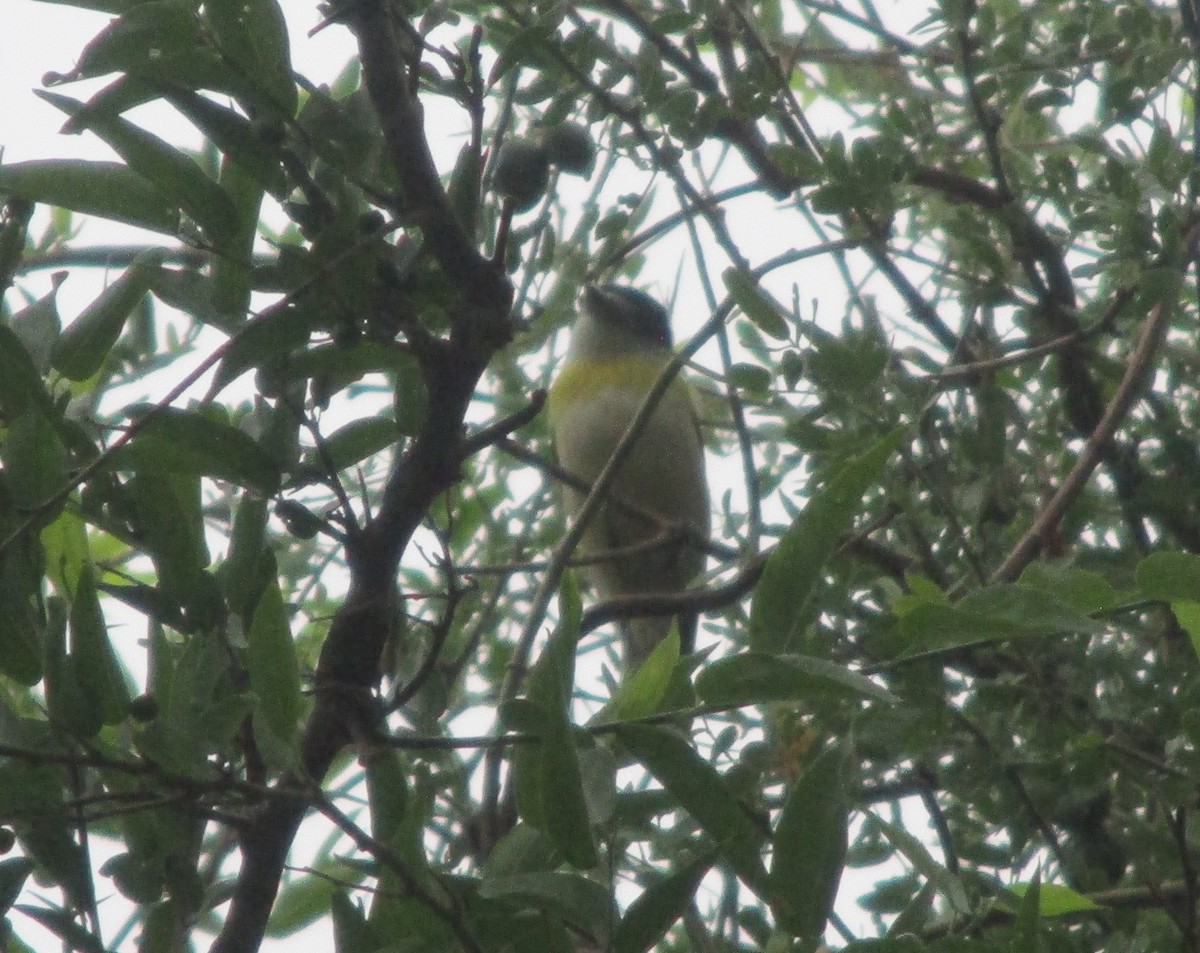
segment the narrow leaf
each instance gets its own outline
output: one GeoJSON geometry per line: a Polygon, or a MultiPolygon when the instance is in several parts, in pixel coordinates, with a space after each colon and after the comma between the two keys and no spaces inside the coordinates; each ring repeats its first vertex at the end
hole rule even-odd
{"type": "Polygon", "coordinates": [[[251,79],[278,113],[290,117],[294,115],[297,104],[296,86],[292,78],[287,27],[282,11],[276,0],[207,0],[205,7],[207,18],[222,53],[246,78],[251,79]]]}
{"type": "Polygon", "coordinates": [[[70,614],[71,641],[70,656],[79,686],[104,724],[115,724],[123,720],[128,711],[130,695],[124,674],[112,647],[104,617],[100,607],[93,567],[87,565],[80,575],[70,614]]]}
{"type": "Polygon", "coordinates": [[[787,340],[789,336],[788,324],[776,305],[759,287],[755,278],[747,272],[736,268],[730,268],[723,275],[723,280],[727,289],[737,304],[750,320],[766,334],[778,340],[787,340]]]}
{"type": "Polygon", "coordinates": [[[20,415],[9,422],[0,447],[0,459],[6,479],[6,488],[16,506],[31,510],[37,508],[55,495],[65,481],[67,474],[67,455],[54,425],[38,406],[30,406],[20,415]]]}
{"type": "Polygon", "coordinates": [[[1022,893],[1021,900],[1013,927],[1010,949],[1015,953],[1039,953],[1041,946],[1039,940],[1038,929],[1040,917],[1040,904],[1041,884],[1039,871],[1033,880],[1022,893]]]}
{"type": "MultiPolygon", "coordinates": [[[[7,324],[0,322],[0,409],[5,417],[11,419],[23,414],[30,403],[36,403],[43,413],[52,413],[52,403],[43,383],[42,378],[29,354],[15,333],[7,324]]],[[[0,166],[0,173],[6,167],[0,166]]]]}
{"type": "Polygon", "coordinates": [[[23,857],[13,857],[0,861],[0,914],[6,914],[20,894],[26,880],[33,871],[34,865],[30,859],[23,857]]]}
{"type": "Polygon", "coordinates": [[[335,472],[352,466],[388,448],[400,438],[395,422],[386,417],[371,417],[351,421],[324,439],[324,451],[313,450],[301,464],[307,469],[313,469],[324,472],[330,464],[335,472]]]}
{"type": "Polygon", "coordinates": [[[267,453],[246,433],[230,424],[203,413],[173,408],[163,408],[158,410],[137,436],[115,458],[122,461],[126,456],[172,471],[223,479],[270,495],[278,489],[280,478],[278,469],[267,453]]]}
{"type": "Polygon", "coordinates": [[[892,845],[898,849],[920,875],[926,878],[948,900],[955,913],[964,914],[970,913],[970,903],[961,880],[933,858],[924,844],[903,828],[884,821],[875,815],[869,815],[870,822],[878,827],[892,845]]]}
{"type": "Polygon", "coordinates": [[[628,678],[622,682],[613,700],[611,707],[617,719],[638,719],[658,712],[671,684],[672,676],[680,655],[680,642],[677,628],[673,627],[668,636],[657,644],[645,662],[628,678]]]}
{"type": "Polygon", "coordinates": [[[51,352],[60,333],[61,320],[57,305],[57,293],[66,277],[67,272],[56,272],[52,279],[52,287],[45,295],[11,316],[9,325],[20,341],[40,374],[44,374],[50,367],[51,352]]]}
{"type": "Polygon", "coordinates": [[[190,216],[215,243],[219,244],[237,231],[239,219],[232,201],[219,185],[206,175],[197,163],[162,139],[108,110],[87,110],[83,103],[62,95],[38,90],[38,95],[70,115],[77,122],[97,135],[124,159],[129,168],[154,186],[159,193],[190,216]]]}
{"type": "Polygon", "coordinates": [[[785,652],[797,646],[812,614],[811,604],[825,564],[841,537],[852,525],[863,496],[880,474],[905,433],[904,428],[898,428],[862,454],[849,460],[826,484],[816,491],[769,558],[755,593],[750,616],[750,645],[757,650],[775,653],[785,652]]]}
{"type": "Polygon", "coordinates": [[[296,654],[282,596],[276,581],[261,593],[248,636],[246,663],[251,686],[259,701],[257,712],[280,739],[290,743],[296,737],[298,720],[301,709],[301,691],[296,654]]]}
{"type": "Polygon", "coordinates": [[[668,875],[652,882],[631,905],[615,931],[613,947],[615,953],[642,953],[654,947],[689,907],[703,878],[711,867],[714,859],[712,854],[702,854],[685,863],[668,875]]]}
{"type": "Polygon", "coordinates": [[[0,190],[34,201],[132,225],[171,235],[178,231],[179,215],[177,207],[149,182],[124,165],[118,163],[55,159],[0,165],[0,190]]]}
{"type": "Polygon", "coordinates": [[[568,612],[540,658],[530,683],[530,699],[539,704],[546,715],[539,764],[539,788],[544,827],[553,842],[572,865],[582,869],[594,868],[598,860],[583,790],[582,774],[570,720],[570,700],[573,688],[575,651],[579,633],[577,612],[568,612]]]}
{"type": "Polygon", "coordinates": [[[599,883],[576,873],[554,872],[533,872],[510,875],[492,880],[485,880],[480,887],[480,896],[487,898],[518,897],[539,903],[594,938],[601,949],[606,948],[612,915],[612,905],[608,890],[599,883]]]}
{"type": "Polygon", "coordinates": [[[253,123],[235,111],[189,90],[172,88],[165,91],[165,97],[212,141],[223,154],[242,168],[270,193],[282,198],[286,190],[286,180],[277,151],[268,146],[253,123]]]}
{"type": "Polygon", "coordinates": [[[628,723],[617,728],[616,735],[623,746],[644,765],[713,840],[741,878],[752,888],[760,888],[766,878],[759,852],[763,837],[744,806],[730,792],[721,775],[697,754],[681,735],[671,729],[628,723]]]}
{"type": "Polygon", "coordinates": [[[1067,915],[1103,909],[1103,907],[1084,895],[1064,885],[1032,882],[1015,884],[1007,888],[1016,896],[1024,898],[1037,886],[1039,893],[1038,909],[1041,916],[1048,917],[1067,915]]]}
{"type": "Polygon", "coordinates": [[[1000,584],[971,592],[955,604],[917,603],[901,616],[900,630],[905,640],[904,656],[913,656],[988,641],[1065,633],[1097,634],[1105,631],[1105,624],[1076,611],[1070,604],[1051,592],[1018,584],[1000,584]]]}
{"type": "Polygon", "coordinates": [[[99,370],[118,338],[129,316],[144,298],[150,287],[152,275],[162,260],[159,252],[150,252],[139,256],[123,275],[111,284],[69,324],[55,343],[51,356],[52,366],[70,381],[87,380],[99,370]]]}
{"type": "Polygon", "coordinates": [[[845,784],[845,752],[839,747],[832,747],[819,755],[793,786],[776,825],[769,882],[772,908],[781,922],[796,935],[815,943],[822,936],[836,896],[844,863],[847,844],[848,812],[845,784]]]}
{"type": "Polygon", "coordinates": [[[696,691],[701,700],[712,705],[748,705],[832,695],[850,698],[865,697],[891,704],[898,701],[895,695],[854,671],[822,659],[804,656],[775,656],[753,651],[722,659],[704,668],[696,679],[696,691]]]}

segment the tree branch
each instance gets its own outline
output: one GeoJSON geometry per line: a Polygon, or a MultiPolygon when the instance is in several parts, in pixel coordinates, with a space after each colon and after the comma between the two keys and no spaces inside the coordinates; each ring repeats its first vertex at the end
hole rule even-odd
{"type": "MultiPolygon", "coordinates": [[[[351,6],[347,19],[358,40],[366,87],[378,116],[404,192],[397,209],[420,227],[428,247],[458,295],[449,340],[430,339],[415,352],[422,368],[429,400],[424,424],[386,481],[378,514],[346,548],[351,575],[348,595],[332,621],[315,674],[316,703],[302,734],[300,757],[306,778],[283,778],[280,786],[304,789],[321,781],[338,753],[353,739],[375,736],[382,716],[371,693],[378,679],[378,660],[391,631],[395,578],[401,556],[433,500],[459,478],[464,418],[477,382],[493,353],[510,338],[511,287],[504,275],[476,251],[453,214],[430,153],[423,125],[423,113],[395,32],[389,3],[368,0],[351,6]]],[[[249,819],[241,834],[242,863],[228,918],[210,953],[254,953],[260,945],[292,840],[308,808],[307,800],[275,800],[249,819]]]]}

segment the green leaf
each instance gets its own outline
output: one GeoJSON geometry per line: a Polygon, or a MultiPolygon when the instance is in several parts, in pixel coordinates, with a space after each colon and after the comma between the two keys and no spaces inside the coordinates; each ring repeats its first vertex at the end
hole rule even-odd
{"type": "Polygon", "coordinates": [[[792,787],[775,828],[769,886],[772,908],[781,923],[796,935],[812,943],[821,938],[836,896],[845,860],[848,826],[848,807],[845,776],[847,756],[841,746],[834,746],[821,753],[792,787]]]}
{"type": "Polygon", "coordinates": [[[272,907],[267,927],[267,935],[274,938],[289,938],[302,929],[328,917],[335,893],[339,892],[338,883],[349,872],[339,867],[328,871],[321,869],[323,865],[317,865],[317,873],[303,875],[291,878],[283,884],[272,907]]]}
{"type": "Polygon", "coordinates": [[[753,889],[761,888],[766,878],[759,852],[764,837],[746,809],[729,791],[722,776],[709,764],[703,760],[677,731],[656,726],[629,724],[618,726],[615,737],[667,790],[713,840],[741,878],[753,889]]]}
{"type": "MultiPolygon", "coordinates": [[[[527,824],[541,831],[546,831],[547,825],[545,807],[543,800],[542,769],[544,742],[539,740],[519,745],[514,756],[515,790],[516,804],[519,815],[527,824]]],[[[524,699],[518,699],[502,708],[501,715],[506,727],[539,737],[547,733],[546,723],[548,715],[542,706],[524,699]]]]}
{"type": "Polygon", "coordinates": [[[736,268],[729,268],[722,276],[726,287],[733,299],[750,320],[766,334],[778,340],[787,341],[790,337],[788,323],[772,299],[761,290],[755,278],[747,272],[736,268]]]}
{"type": "Polygon", "coordinates": [[[207,396],[210,400],[226,385],[248,370],[267,366],[283,361],[294,351],[307,343],[311,330],[310,324],[304,320],[304,313],[291,308],[271,308],[241,326],[229,343],[228,348],[218,367],[207,396]]]}
{"type": "Polygon", "coordinates": [[[1014,953],[1038,953],[1041,949],[1038,930],[1040,915],[1040,901],[1041,887],[1039,870],[1032,882],[1023,893],[1013,928],[1010,949],[1014,953]]]}
{"type": "Polygon", "coordinates": [[[220,175],[220,187],[229,197],[239,225],[223,242],[213,264],[212,301],[218,310],[240,323],[249,310],[254,276],[254,248],[258,235],[258,224],[264,192],[262,185],[239,165],[227,159],[222,164],[220,175]]]}
{"type": "Polygon", "coordinates": [[[220,579],[229,608],[240,615],[247,615],[253,607],[259,595],[269,580],[268,573],[273,563],[265,544],[268,515],[267,500],[249,491],[244,491],[237,507],[227,555],[220,571],[220,579]]]}
{"type": "Polygon", "coordinates": [[[285,195],[288,182],[281,166],[279,153],[267,144],[256,125],[235,111],[188,90],[169,87],[163,95],[227,156],[265,189],[281,199],[285,195]]]}
{"type": "MultiPolygon", "coordinates": [[[[68,818],[63,794],[67,776],[61,768],[42,766],[8,764],[0,770],[1,812],[12,824],[24,854],[32,857],[41,870],[41,875],[65,890],[68,906],[86,903],[90,893],[91,877],[84,853],[72,836],[72,825],[68,818]]],[[[14,908],[26,912],[25,908],[19,905],[14,908]]],[[[66,921],[70,923],[70,916],[64,913],[66,921]]]]}
{"type": "Polygon", "coordinates": [[[423,374],[419,363],[409,354],[406,360],[398,361],[395,367],[395,381],[393,395],[393,409],[400,434],[411,436],[417,434],[424,423],[428,401],[423,374]]]}
{"type": "Polygon", "coordinates": [[[1099,634],[1107,629],[1104,624],[1078,612],[1069,604],[1051,592],[1018,584],[1001,584],[973,591],[955,604],[923,603],[915,605],[901,617],[900,629],[905,641],[904,656],[912,656],[987,641],[1066,633],[1099,634]]]}
{"type": "Polygon", "coordinates": [[[1145,598],[1170,602],[1178,600],[1200,601],[1200,556],[1179,552],[1158,552],[1144,558],[1136,567],[1136,579],[1145,598]]]}
{"type": "Polygon", "coordinates": [[[385,748],[370,753],[365,760],[368,800],[371,812],[371,836],[382,843],[390,844],[402,829],[409,801],[408,782],[405,762],[400,752],[385,748]]]}
{"type": "Polygon", "coordinates": [[[705,667],[696,679],[696,691],[701,700],[710,705],[748,705],[832,695],[849,698],[865,697],[891,704],[899,701],[896,696],[864,676],[844,667],[822,659],[804,656],[777,656],[754,652],[747,652],[719,660],[705,667]]]}
{"type": "Polygon", "coordinates": [[[582,772],[570,721],[570,701],[573,687],[575,651],[579,633],[577,612],[569,611],[541,655],[530,678],[529,698],[542,712],[542,741],[527,754],[529,758],[524,764],[526,772],[535,770],[539,820],[527,816],[530,823],[539,823],[568,862],[582,869],[594,867],[598,861],[583,788],[582,772]]]}
{"type": "Polygon", "coordinates": [[[0,913],[7,913],[19,895],[27,878],[34,871],[34,864],[30,859],[23,857],[13,857],[0,861],[0,913]]]}
{"type": "Polygon", "coordinates": [[[61,938],[66,948],[82,953],[106,953],[104,945],[99,939],[77,923],[70,912],[64,909],[53,909],[25,904],[18,904],[14,908],[37,922],[53,934],[61,938]]]}
{"type": "Polygon", "coordinates": [[[1037,886],[1038,894],[1038,903],[1037,908],[1040,916],[1050,917],[1067,915],[1104,909],[1103,907],[1084,895],[1064,885],[1043,883],[1036,882],[1011,885],[1008,889],[1019,898],[1026,898],[1037,886]]]}
{"type": "Polygon", "coordinates": [[[179,209],[152,184],[124,165],[115,163],[60,159],[23,162],[0,166],[0,191],[84,214],[121,222],[174,236],[179,228],[179,209]]]}
{"type": "Polygon", "coordinates": [[[484,862],[482,875],[485,880],[502,878],[517,873],[551,870],[558,865],[559,860],[553,846],[543,832],[529,824],[518,822],[495,846],[484,862]]]}
{"type": "Polygon", "coordinates": [[[42,377],[18,336],[7,324],[0,322],[0,409],[6,418],[14,418],[24,413],[31,403],[36,404],[44,414],[52,413],[52,403],[43,383],[42,377]]]}
{"type": "Polygon", "coordinates": [[[897,428],[859,456],[849,459],[811,498],[769,557],[753,599],[750,618],[750,646],[756,650],[774,653],[787,652],[797,646],[812,615],[812,600],[820,582],[824,565],[836,547],[840,538],[852,526],[863,496],[880,474],[906,432],[905,428],[897,428]]]}
{"type": "Polygon", "coordinates": [[[86,524],[77,513],[65,509],[41,534],[47,576],[52,580],[59,592],[72,593],[76,590],[80,574],[90,562],[86,524]]]}
{"type": "Polygon", "coordinates": [[[153,275],[161,263],[163,253],[154,251],[141,254],[122,276],[111,284],[68,325],[55,343],[51,358],[52,366],[70,381],[85,381],[97,372],[119,337],[127,319],[144,298],[150,287],[153,275]]]}
{"type": "Polygon", "coordinates": [[[110,22],[86,47],[79,59],[78,77],[92,77],[130,69],[133,64],[149,64],[181,54],[200,44],[201,32],[194,13],[185,4],[158,2],[126,4],[119,19],[110,22]]]}
{"type": "Polygon", "coordinates": [[[412,356],[392,345],[368,341],[350,345],[338,343],[319,346],[293,355],[281,368],[286,379],[296,381],[317,377],[328,377],[335,381],[335,390],[370,373],[381,372],[385,373],[411,366],[413,361],[412,356]]]}
{"type": "Polygon", "coordinates": [[[189,215],[214,243],[220,244],[238,230],[239,218],[231,198],[219,185],[206,175],[197,163],[162,139],[107,110],[88,110],[82,103],[56,93],[37,91],[40,96],[72,117],[74,122],[92,131],[122,157],[130,169],[155,187],[160,194],[189,215]]]}
{"type": "Polygon", "coordinates": [[[11,547],[0,560],[0,671],[21,685],[32,686],[41,678],[44,652],[42,643],[43,625],[34,607],[42,601],[40,566],[40,554],[35,546],[18,544],[11,547]]]}
{"type": "Polygon", "coordinates": [[[631,676],[622,682],[610,707],[616,719],[626,720],[641,718],[658,712],[672,682],[672,676],[680,656],[680,641],[677,627],[672,627],[670,633],[656,645],[647,659],[631,676]]]}
{"type": "Polygon", "coordinates": [[[599,861],[591,829],[583,787],[579,756],[570,733],[556,732],[546,738],[541,755],[541,798],[545,808],[545,825],[550,838],[568,862],[579,869],[592,869],[599,861]]]}
{"type": "Polygon", "coordinates": [[[93,569],[89,564],[81,572],[71,609],[70,619],[71,643],[69,655],[79,687],[104,724],[116,724],[124,719],[128,711],[130,695],[125,676],[109,639],[106,622],[100,606],[93,569]]]}
{"type": "Polygon", "coordinates": [[[1196,654],[1200,657],[1200,601],[1180,600],[1169,603],[1176,620],[1189,636],[1196,654]]]}
{"type": "Polygon", "coordinates": [[[368,924],[367,919],[360,906],[350,899],[348,892],[344,889],[335,889],[330,898],[330,911],[332,918],[334,945],[334,953],[364,953],[378,948],[378,941],[368,924]]]}
{"type": "Polygon", "coordinates": [[[95,736],[103,726],[101,714],[84,693],[79,683],[78,666],[68,655],[67,638],[67,609],[62,600],[56,597],[49,600],[45,633],[45,650],[44,675],[47,709],[53,721],[78,737],[87,738],[95,736]]]}
{"type": "Polygon", "coordinates": [[[325,453],[312,450],[301,464],[304,469],[325,472],[327,460],[331,463],[334,473],[350,467],[396,443],[400,436],[394,421],[386,417],[370,417],[351,421],[324,439],[325,453]]]}
{"type": "Polygon", "coordinates": [[[160,470],[151,465],[138,468],[128,486],[138,527],[153,558],[159,575],[159,586],[167,598],[177,605],[186,606],[201,592],[203,569],[208,565],[209,555],[205,541],[201,504],[199,479],[191,475],[160,470]]]}
{"type": "Polygon", "coordinates": [[[220,51],[240,72],[266,94],[267,99],[278,113],[291,118],[297,108],[297,92],[291,73],[290,54],[287,27],[282,11],[276,0],[206,0],[205,13],[220,51]]]}
{"type": "Polygon", "coordinates": [[[1100,615],[1110,612],[1123,601],[1123,597],[1100,574],[1060,562],[1038,561],[1030,564],[1018,579],[1021,585],[1052,592],[1060,599],[1066,601],[1076,612],[1087,615],[1100,615]]]}
{"type": "Polygon", "coordinates": [[[924,844],[902,827],[881,820],[877,815],[868,814],[869,823],[876,826],[893,846],[910,862],[918,874],[926,878],[950,904],[955,913],[966,914],[971,913],[971,905],[961,879],[933,858],[924,844]]]}
{"type": "Polygon", "coordinates": [[[44,374],[49,369],[51,352],[60,333],[61,320],[56,302],[58,290],[66,277],[67,272],[57,272],[52,279],[52,289],[43,296],[12,316],[8,324],[21,342],[39,374],[44,374]]]}
{"type": "Polygon", "coordinates": [[[58,5],[69,5],[73,7],[107,13],[114,15],[119,15],[139,1],[137,0],[42,0],[40,1],[58,5]]]}
{"type": "Polygon", "coordinates": [[[67,476],[67,455],[54,425],[37,406],[29,406],[22,414],[9,422],[0,449],[0,458],[7,481],[7,487],[14,504],[28,510],[34,510],[55,495],[63,485],[67,476]]]}
{"type": "Polygon", "coordinates": [[[171,471],[223,479],[270,496],[279,488],[280,473],[267,453],[246,433],[224,421],[200,412],[167,407],[153,411],[152,417],[130,443],[114,457],[114,465],[119,465],[127,456],[171,471]]]}
{"type": "Polygon", "coordinates": [[[641,953],[650,949],[663,938],[671,927],[688,909],[702,880],[712,865],[714,858],[711,853],[704,853],[686,862],[666,876],[654,880],[633,902],[618,925],[614,935],[613,950],[617,953],[641,953]]]}
{"type": "Polygon", "coordinates": [[[257,714],[261,715],[272,731],[282,740],[289,743],[295,739],[302,700],[297,658],[283,599],[277,581],[273,580],[264,590],[259,599],[247,639],[246,664],[251,687],[258,699],[257,714]]]}
{"type": "Polygon", "coordinates": [[[601,949],[607,947],[613,911],[608,889],[601,884],[579,874],[564,872],[532,872],[504,876],[496,879],[482,881],[479,892],[481,897],[492,899],[511,897],[533,901],[581,929],[586,936],[593,937],[601,949]]]}

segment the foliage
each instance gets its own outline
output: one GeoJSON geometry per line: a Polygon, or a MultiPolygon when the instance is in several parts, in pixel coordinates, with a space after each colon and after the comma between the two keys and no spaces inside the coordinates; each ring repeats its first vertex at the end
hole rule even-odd
{"type": "Polygon", "coordinates": [[[0,164],[0,290],[0,847],[0,889],[12,942],[48,930],[74,949],[177,950],[215,934],[218,953],[241,952],[323,920],[337,950],[679,949],[1016,950],[1196,949],[1200,942],[1193,806],[1200,767],[1200,397],[1196,380],[1200,34],[1193,0],[957,0],[885,10],[868,0],[732,3],[637,0],[531,4],[362,0],[323,7],[321,28],[355,36],[360,56],[328,85],[293,70],[299,6],[270,0],[74,0],[113,18],[41,96],[116,157],[0,164]],[[678,337],[700,371],[718,528],[696,657],[668,638],[637,673],[621,673],[574,586],[541,403],[580,286],[621,279],[674,299],[678,337]],[[77,237],[78,215],[136,227],[138,239],[96,252],[77,237]],[[60,289],[97,266],[109,269],[104,290],[74,315],[60,313],[60,289]]]}

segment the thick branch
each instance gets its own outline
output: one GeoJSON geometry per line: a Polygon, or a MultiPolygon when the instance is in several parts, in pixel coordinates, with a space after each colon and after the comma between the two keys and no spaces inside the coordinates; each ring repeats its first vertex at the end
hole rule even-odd
{"type": "MultiPolygon", "coordinates": [[[[459,294],[450,341],[428,339],[418,355],[430,400],[421,431],[394,468],[385,486],[379,513],[347,547],[351,578],[348,597],[335,616],[324,645],[315,678],[316,704],[301,738],[301,762],[307,778],[283,780],[280,787],[302,791],[320,782],[339,752],[352,740],[374,736],[381,716],[372,694],[378,675],[378,661],[392,626],[395,577],[402,554],[434,499],[458,479],[462,452],[463,423],[475,386],[490,357],[510,336],[509,314],[512,292],[507,280],[472,245],[452,213],[425,138],[421,106],[411,86],[386,2],[366,0],[354,5],[349,24],[358,36],[366,86],[379,117],[403,190],[402,211],[421,228],[429,250],[459,294]]],[[[229,915],[212,953],[253,953],[259,948],[291,843],[309,805],[307,798],[273,801],[245,824],[241,842],[243,862],[229,915]]]]}

